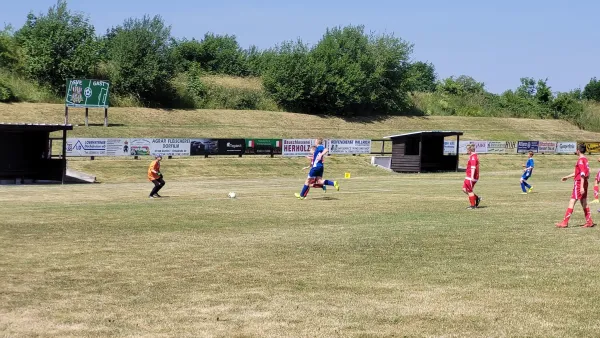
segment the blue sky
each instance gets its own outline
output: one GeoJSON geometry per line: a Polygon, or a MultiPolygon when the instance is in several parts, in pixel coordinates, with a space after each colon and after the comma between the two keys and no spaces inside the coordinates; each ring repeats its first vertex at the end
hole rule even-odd
{"type": "MultiPolygon", "coordinates": [[[[69,1],[70,9],[88,14],[98,33],[104,33],[107,28],[122,23],[125,18],[159,14],[172,26],[172,34],[177,37],[200,38],[208,31],[220,34],[234,34],[244,49],[253,43],[261,48],[268,48],[282,41],[300,38],[307,43],[317,43],[327,27],[361,23],[368,31],[392,33],[414,44],[413,59],[433,62],[440,78],[465,74],[485,83],[488,90],[497,93],[518,87],[520,77],[548,78],[553,91],[566,91],[579,87],[583,88],[593,76],[600,77],[600,1],[587,0],[571,1],[546,0],[462,1],[424,0],[420,1],[352,0],[341,1],[309,0],[291,2],[268,0],[222,0],[218,1],[168,0],[105,0],[99,1],[88,0],[84,1],[69,1]]],[[[0,12],[0,23],[10,23],[16,28],[21,27],[29,11],[36,13],[45,12],[56,1],[50,0],[5,1],[0,12]]]]}

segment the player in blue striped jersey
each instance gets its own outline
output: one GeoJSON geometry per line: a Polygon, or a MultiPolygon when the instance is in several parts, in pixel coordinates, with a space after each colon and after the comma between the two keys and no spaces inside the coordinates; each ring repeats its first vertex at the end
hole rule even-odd
{"type": "Polygon", "coordinates": [[[531,177],[534,167],[534,162],[533,158],[534,154],[531,150],[528,154],[528,159],[525,165],[523,165],[524,169],[522,177],[521,176],[520,182],[522,190],[522,194],[532,193],[532,186],[526,182],[531,177]]]}
{"type": "Polygon", "coordinates": [[[319,138],[315,140],[315,144],[316,148],[313,156],[312,167],[310,171],[303,187],[300,193],[295,193],[295,196],[299,199],[305,199],[308,193],[310,185],[315,184],[330,186],[334,186],[339,192],[339,185],[337,181],[323,180],[324,165],[323,164],[323,157],[328,153],[328,149],[323,146],[323,139],[319,138]]]}

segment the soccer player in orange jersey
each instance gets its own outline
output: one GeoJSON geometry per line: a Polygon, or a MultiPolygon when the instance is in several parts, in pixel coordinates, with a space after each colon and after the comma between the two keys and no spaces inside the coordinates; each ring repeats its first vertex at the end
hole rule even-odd
{"type": "Polygon", "coordinates": [[[475,209],[479,207],[480,202],[482,199],[473,192],[474,187],[477,182],[479,178],[479,163],[478,156],[475,151],[475,145],[469,144],[467,147],[467,152],[469,156],[469,159],[467,163],[466,176],[463,185],[463,192],[468,195],[469,199],[470,205],[467,209],[475,209]]]}
{"type": "Polygon", "coordinates": [[[562,228],[568,227],[568,223],[573,212],[574,207],[577,201],[579,200],[584,210],[586,221],[584,227],[593,227],[594,225],[591,216],[590,208],[587,204],[588,181],[590,172],[588,161],[584,154],[585,154],[586,148],[584,144],[579,144],[577,150],[577,154],[579,157],[573,173],[560,179],[564,182],[570,178],[574,178],[574,185],[571,198],[563,220],[562,222],[556,224],[557,227],[562,228]]]}
{"type": "Polygon", "coordinates": [[[162,155],[155,155],[155,160],[151,162],[151,163],[148,169],[148,179],[155,185],[150,194],[148,198],[154,198],[158,197],[158,198],[162,197],[157,193],[164,187],[165,183],[162,173],[160,171],[160,163],[162,159],[162,155]]]}

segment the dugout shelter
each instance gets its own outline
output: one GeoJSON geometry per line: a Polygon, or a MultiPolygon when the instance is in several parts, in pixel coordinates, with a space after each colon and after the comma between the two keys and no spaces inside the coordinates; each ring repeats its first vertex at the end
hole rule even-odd
{"type": "Polygon", "coordinates": [[[458,148],[460,137],[464,133],[456,131],[419,131],[411,133],[390,136],[384,137],[392,140],[392,156],[390,169],[396,172],[429,172],[458,171],[458,148]],[[449,137],[456,137],[456,141],[453,152],[445,151],[444,141],[449,137]]]}
{"type": "Polygon", "coordinates": [[[24,183],[28,181],[56,181],[64,183],[66,171],[66,146],[67,130],[73,130],[73,125],[47,124],[28,124],[0,123],[0,182],[8,180],[24,183]],[[62,154],[52,154],[52,140],[62,140],[62,154]],[[50,137],[52,132],[62,132],[61,137],[50,137]]]}

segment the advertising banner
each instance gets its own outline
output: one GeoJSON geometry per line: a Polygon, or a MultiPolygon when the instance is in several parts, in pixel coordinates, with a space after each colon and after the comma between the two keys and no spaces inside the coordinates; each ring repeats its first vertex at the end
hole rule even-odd
{"type": "Polygon", "coordinates": [[[217,142],[218,148],[217,155],[242,155],[245,151],[245,139],[218,139],[217,142]]]}
{"type": "Polygon", "coordinates": [[[540,141],[539,144],[538,152],[540,153],[547,154],[551,154],[556,153],[557,142],[547,141],[540,141]]]}
{"type": "Polygon", "coordinates": [[[130,146],[130,155],[135,156],[139,155],[140,156],[150,155],[151,153],[151,139],[131,139],[130,146]]]}
{"type": "Polygon", "coordinates": [[[274,155],[281,155],[282,151],[282,139],[246,139],[246,144],[245,153],[249,154],[270,155],[272,150],[274,155]]]}
{"type": "Polygon", "coordinates": [[[575,142],[558,142],[557,145],[556,149],[556,153],[565,154],[575,154],[576,152],[577,143],[575,142]]]}
{"type": "Polygon", "coordinates": [[[309,154],[311,145],[314,145],[314,139],[282,139],[283,143],[282,156],[306,156],[309,154]]]}
{"type": "Polygon", "coordinates": [[[476,153],[487,153],[488,151],[488,141],[460,141],[459,144],[459,153],[462,154],[466,154],[467,152],[466,148],[468,144],[472,144],[475,145],[475,149],[476,153]]]}
{"type": "Polygon", "coordinates": [[[193,156],[205,155],[218,154],[218,140],[214,139],[190,139],[190,155],[193,156]]]}
{"type": "Polygon", "coordinates": [[[444,149],[443,154],[446,155],[456,155],[456,141],[444,141],[444,149]]]}
{"type": "Polygon", "coordinates": [[[516,154],[517,152],[517,142],[515,141],[506,141],[505,148],[505,153],[510,154],[516,154]]]}
{"type": "Polygon", "coordinates": [[[333,154],[371,154],[371,140],[364,140],[342,139],[332,139],[328,142],[330,153],[333,154]]]}
{"type": "Polygon", "coordinates": [[[106,156],[129,156],[130,154],[129,150],[130,146],[130,139],[118,138],[107,138],[106,141],[106,156]]]}
{"type": "Polygon", "coordinates": [[[586,153],[591,154],[596,153],[600,153],[600,142],[579,142],[586,146],[586,153]]]}
{"type": "Polygon", "coordinates": [[[535,153],[539,153],[539,141],[518,141],[517,144],[517,152],[520,153],[525,153],[531,151],[535,153]]]}
{"type": "Polygon", "coordinates": [[[150,151],[151,155],[174,156],[190,156],[190,147],[191,139],[161,138],[158,139],[151,139],[150,147],[150,151]]]}
{"type": "Polygon", "coordinates": [[[487,146],[487,152],[490,153],[505,153],[506,151],[506,141],[488,141],[487,146]]]}
{"type": "Polygon", "coordinates": [[[87,157],[92,156],[106,156],[107,144],[107,139],[93,138],[68,138],[66,146],[67,156],[83,156],[87,157]]]}

